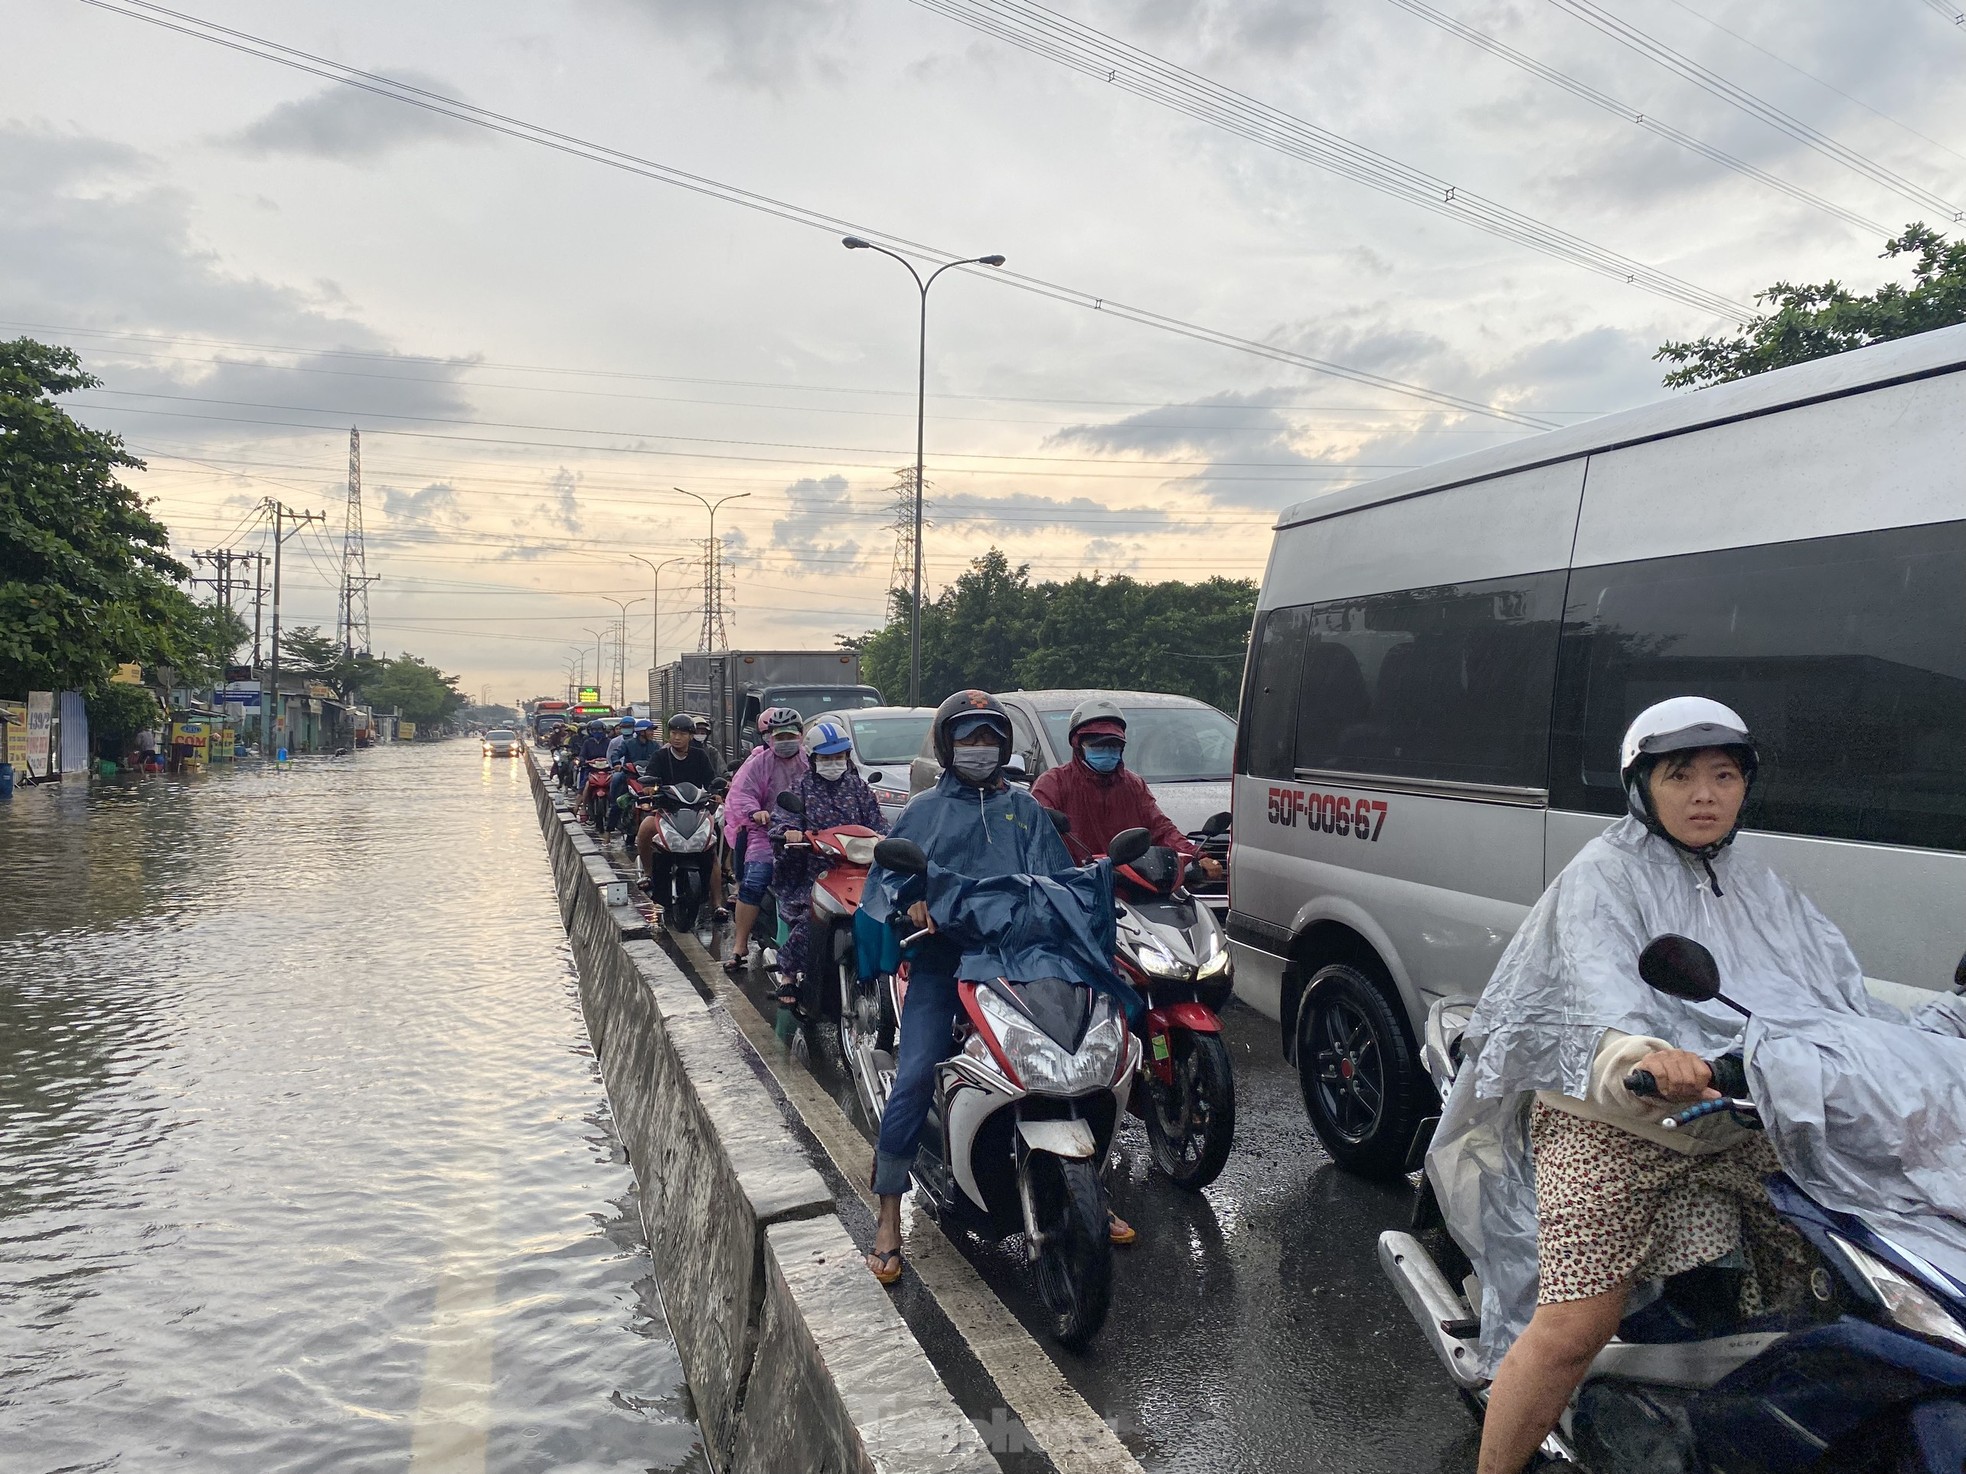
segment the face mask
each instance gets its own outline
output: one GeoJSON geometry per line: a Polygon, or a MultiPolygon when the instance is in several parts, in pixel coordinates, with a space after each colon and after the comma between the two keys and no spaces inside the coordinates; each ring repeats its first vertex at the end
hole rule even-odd
{"type": "Polygon", "coordinates": [[[1001,765],[1000,751],[994,743],[988,746],[956,747],[953,753],[953,769],[959,778],[974,784],[981,784],[994,777],[1001,765]]]}
{"type": "Polygon", "coordinates": [[[827,781],[836,781],[842,778],[847,770],[848,760],[844,755],[835,757],[819,757],[814,760],[814,770],[820,778],[827,781]]]}
{"type": "Polygon", "coordinates": [[[801,743],[800,739],[796,737],[782,737],[773,739],[771,744],[774,755],[782,759],[790,759],[796,757],[800,751],[801,743]]]}
{"type": "Polygon", "coordinates": [[[1117,769],[1122,759],[1123,748],[1115,745],[1104,745],[1100,746],[1086,746],[1081,749],[1087,766],[1096,773],[1109,774],[1117,769]]]}

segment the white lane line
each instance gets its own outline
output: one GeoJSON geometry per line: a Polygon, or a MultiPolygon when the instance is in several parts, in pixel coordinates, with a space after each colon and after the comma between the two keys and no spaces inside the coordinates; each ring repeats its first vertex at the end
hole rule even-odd
{"type": "Polygon", "coordinates": [[[490,1224],[493,1217],[481,1199],[474,1199],[455,1208],[459,1225],[448,1239],[437,1278],[422,1390],[412,1423],[410,1467],[412,1474],[482,1474],[486,1468],[492,1396],[494,1322],[497,1310],[497,1276],[490,1224]]]}
{"type": "MultiPolygon", "coordinates": [[[[1144,1474],[1139,1463],[966,1259],[931,1220],[911,1207],[903,1227],[908,1262],[995,1384],[1010,1409],[1061,1474],[1144,1474]]],[[[795,1061],[760,1010],[693,939],[672,937],[700,979],[704,979],[758,1053],[808,1128],[870,1209],[876,1202],[870,1188],[874,1152],[872,1146],[813,1076],[795,1061]]]]}

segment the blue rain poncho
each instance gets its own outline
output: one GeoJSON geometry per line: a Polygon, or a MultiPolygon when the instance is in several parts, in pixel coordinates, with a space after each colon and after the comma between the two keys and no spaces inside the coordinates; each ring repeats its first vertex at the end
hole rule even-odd
{"type": "Polygon", "coordinates": [[[1076,868],[1050,818],[1025,790],[1011,784],[986,793],[943,773],[935,788],[913,798],[896,821],[891,835],[917,843],[931,861],[928,876],[918,879],[872,867],[855,921],[856,950],[863,976],[892,969],[900,961],[890,916],[926,895],[943,959],[960,979],[1065,977],[1118,997],[1133,1012],[1139,999],[1115,971],[1113,882],[1110,863],[1076,868]]]}
{"type": "Polygon", "coordinates": [[[1527,1119],[1534,1091],[1546,1089],[1582,1099],[1604,1030],[1655,1037],[1708,1058],[1748,1046],[1751,1086],[1783,1169],[1823,1205],[1853,1212],[1886,1236],[1931,1256],[1944,1244],[1966,1270],[1966,1056],[1961,999],[1939,996],[1912,1018],[1868,994],[1860,967],[1842,935],[1809,900],[1766,866],[1729,847],[1711,861],[1724,894],[1716,895],[1700,865],[1629,817],[1586,845],[1535,904],[1498,964],[1464,1032],[1462,1063],[1428,1155],[1428,1171],[1450,1229],[1476,1266],[1481,1282],[1482,1351],[1489,1374],[1535,1310],[1537,1279],[1537,1221],[1527,1119]],[[1648,941],[1666,932],[1692,937],[1713,952],[1727,994],[1757,1016],[1753,1029],[1722,1003],[1688,1003],[1650,989],[1638,975],[1637,958],[1648,941]],[[1904,1119],[1907,1102],[1923,1114],[1915,1126],[1904,1119]]]}

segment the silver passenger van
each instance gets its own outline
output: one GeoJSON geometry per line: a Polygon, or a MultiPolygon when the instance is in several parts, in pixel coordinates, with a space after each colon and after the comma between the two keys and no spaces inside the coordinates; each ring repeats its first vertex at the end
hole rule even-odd
{"type": "Polygon", "coordinates": [[[1528,908],[1574,854],[1623,810],[1617,743],[1635,713],[1671,694],[1712,696],[1742,712],[1759,742],[1763,762],[1738,843],[1792,879],[1846,933],[1877,991],[1897,1000],[1949,984],[1966,939],[1966,327],[1954,327],[1713,388],[1307,501],[1280,514],[1252,633],[1234,767],[1230,915],[1239,996],[1278,1022],[1315,1130],[1341,1166],[1379,1176],[1409,1167],[1437,1110],[1414,1043],[1434,999],[1477,995],[1528,908]]]}

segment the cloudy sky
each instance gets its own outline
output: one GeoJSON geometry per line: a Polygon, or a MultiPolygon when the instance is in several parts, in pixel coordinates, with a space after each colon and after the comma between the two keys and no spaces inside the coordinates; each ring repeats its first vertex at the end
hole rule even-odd
{"type": "Polygon", "coordinates": [[[263,547],[262,499],[327,514],[287,543],[285,622],[333,626],[351,424],[361,426],[374,645],[420,653],[502,700],[565,686],[567,665],[627,599],[630,679],[697,638],[701,564],[666,566],[652,632],[648,560],[699,557],[706,513],[671,487],[723,498],[735,644],[821,644],[879,623],[893,555],[892,485],[913,454],[916,298],[901,264],[842,246],[812,214],[956,254],[1004,253],[1012,280],[952,270],[933,288],[928,372],[931,587],[994,543],[1044,577],[1096,570],[1153,578],[1259,574],[1275,509],[1327,489],[1659,397],[1658,343],[1729,328],[1730,309],[1776,278],[1873,284],[1902,273],[1876,256],[1885,232],[1966,202],[1966,33],[1926,0],[1067,0],[1056,14],[1019,0],[256,0],[185,0],[204,21],[575,141],[548,148],[133,18],[128,0],[0,0],[0,332],[72,344],[105,385],[72,401],[82,419],[124,434],[180,550],[263,547]],[[1104,301],[1278,350],[1270,356],[1127,319],[1104,301]],[[795,218],[730,202],[730,188],[793,207],[795,218]],[[669,170],[597,162],[594,145],[669,170]]]}

